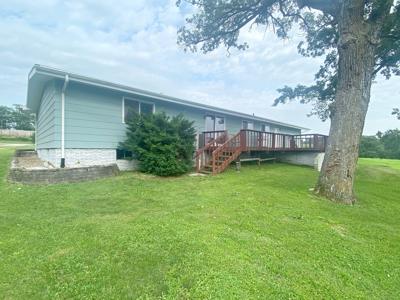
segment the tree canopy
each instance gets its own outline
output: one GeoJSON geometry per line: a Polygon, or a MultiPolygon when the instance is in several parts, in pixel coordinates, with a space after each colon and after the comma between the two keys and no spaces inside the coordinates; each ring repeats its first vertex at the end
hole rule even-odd
{"type": "Polygon", "coordinates": [[[12,129],[27,130],[34,130],[34,115],[30,111],[26,109],[21,105],[16,104],[12,106],[14,107],[0,106],[0,129],[9,129],[14,128],[12,129]]]}
{"type": "MultiPolygon", "coordinates": [[[[337,83],[338,55],[337,45],[339,40],[338,18],[341,0],[223,0],[219,1],[211,0],[188,0],[178,1],[178,5],[185,2],[197,7],[196,13],[186,19],[186,25],[179,29],[178,43],[182,45],[186,50],[193,51],[199,50],[205,53],[212,51],[221,45],[228,49],[233,48],[244,50],[251,46],[245,41],[241,42],[239,38],[240,30],[247,25],[271,27],[279,38],[287,38],[295,23],[305,34],[305,39],[298,44],[298,51],[301,55],[309,57],[324,57],[324,62],[315,75],[315,83],[309,86],[300,84],[295,87],[285,86],[279,89],[280,95],[275,101],[275,105],[293,100],[298,100],[302,103],[313,103],[313,109],[312,114],[316,114],[323,120],[327,119],[332,112],[337,83]]],[[[368,35],[370,43],[378,44],[375,56],[374,77],[379,73],[388,78],[392,75],[400,75],[400,1],[386,0],[364,0],[364,34],[368,35]],[[381,25],[378,33],[375,24],[381,25]]]]}
{"type": "Polygon", "coordinates": [[[398,117],[396,118],[400,120],[400,110],[398,108],[394,108],[392,112],[392,115],[396,115],[394,116],[398,117]]]}

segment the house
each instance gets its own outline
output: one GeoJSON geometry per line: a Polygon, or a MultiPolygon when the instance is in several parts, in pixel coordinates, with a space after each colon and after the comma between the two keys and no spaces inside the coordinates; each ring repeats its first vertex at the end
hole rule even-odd
{"type": "Polygon", "coordinates": [[[34,65],[28,76],[27,107],[36,114],[36,149],[39,157],[57,167],[70,167],[113,164],[117,162],[117,158],[124,158],[126,152],[118,150],[119,143],[125,139],[126,121],[129,116],[129,111],[133,110],[139,113],[151,113],[163,111],[168,115],[176,115],[182,113],[188,120],[193,120],[198,136],[198,143],[200,148],[204,147],[221,132],[232,134],[238,133],[241,129],[292,136],[300,135],[305,128],[269,119],[193,102],[135,88],[83,76],[52,68],[39,65],[34,65]]]}

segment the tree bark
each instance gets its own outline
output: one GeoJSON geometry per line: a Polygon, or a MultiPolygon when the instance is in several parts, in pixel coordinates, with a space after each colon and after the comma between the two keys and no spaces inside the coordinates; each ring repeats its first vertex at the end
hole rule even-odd
{"type": "Polygon", "coordinates": [[[335,201],[347,204],[355,203],[355,196],[353,188],[356,167],[358,158],[359,144],[363,129],[370,98],[370,92],[373,75],[374,63],[375,43],[371,42],[371,34],[375,36],[368,23],[364,21],[364,0],[341,0],[341,8],[338,16],[339,36],[338,51],[339,55],[338,70],[338,81],[334,104],[331,117],[331,126],[323,165],[316,188],[316,192],[335,201]]]}

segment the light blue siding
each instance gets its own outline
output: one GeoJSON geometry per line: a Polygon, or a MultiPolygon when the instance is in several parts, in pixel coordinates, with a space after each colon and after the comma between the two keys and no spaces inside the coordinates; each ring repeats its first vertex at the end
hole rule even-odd
{"type": "Polygon", "coordinates": [[[57,136],[59,123],[57,117],[59,110],[60,112],[59,101],[60,95],[54,81],[50,81],[44,89],[37,117],[37,133],[36,131],[37,147],[38,149],[53,148],[59,148],[61,139],[59,134],[57,136]]]}
{"type": "Polygon", "coordinates": [[[65,148],[107,148],[116,149],[119,143],[125,139],[125,125],[122,121],[122,96],[120,93],[100,88],[84,86],[76,83],[71,83],[68,87],[66,92],[65,111],[65,148]]]}
{"type": "MultiPolygon", "coordinates": [[[[111,90],[104,88],[84,85],[74,82],[70,82],[66,90],[65,99],[65,148],[91,148],[116,149],[125,138],[126,126],[123,122],[122,113],[122,99],[125,97],[154,103],[156,112],[164,111],[168,116],[174,116],[180,113],[193,122],[198,134],[205,130],[205,115],[213,115],[225,118],[226,129],[231,134],[237,133],[242,127],[242,121],[253,121],[255,130],[261,130],[262,123],[268,125],[273,132],[277,127],[279,133],[298,134],[300,130],[261,122],[246,118],[218,113],[212,111],[164,101],[147,97],[111,90]]],[[[62,81],[52,81],[46,86],[39,111],[38,120],[38,148],[59,148],[61,143],[61,97],[62,81]]]]}
{"type": "Polygon", "coordinates": [[[235,134],[241,130],[243,121],[252,121],[254,124],[254,130],[261,130],[262,123],[270,126],[270,130],[273,131],[277,129],[279,133],[294,134],[300,134],[301,131],[296,129],[291,128],[272,124],[265,122],[254,121],[250,118],[246,118],[238,117],[226,114],[217,113],[210,111],[195,108],[187,107],[187,106],[170,103],[159,101],[160,102],[154,101],[156,105],[156,112],[163,111],[172,116],[181,113],[188,119],[194,121],[194,125],[198,133],[199,133],[205,130],[205,115],[212,115],[225,118],[225,127],[227,131],[231,134],[235,134]]]}

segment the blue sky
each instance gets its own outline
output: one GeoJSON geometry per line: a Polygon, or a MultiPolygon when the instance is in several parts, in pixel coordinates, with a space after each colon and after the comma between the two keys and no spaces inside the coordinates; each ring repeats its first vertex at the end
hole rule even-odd
{"type": "MultiPolygon", "coordinates": [[[[46,65],[85,75],[200,102],[296,124],[310,128],[315,132],[328,133],[329,122],[322,123],[317,117],[306,117],[311,107],[295,103],[272,107],[273,99],[278,95],[276,89],[285,85],[306,84],[312,82],[313,76],[321,60],[301,57],[297,52],[297,42],[303,38],[300,32],[293,32],[289,40],[279,40],[268,30],[261,28],[242,30],[240,39],[248,41],[250,49],[244,52],[232,51],[230,57],[222,47],[211,54],[186,53],[176,43],[176,32],[188,12],[177,8],[174,0],[145,1],[135,0],[105,1],[101,0],[61,1],[50,0],[34,1],[13,0],[1,4],[0,12],[0,105],[25,104],[28,71],[36,63],[46,65]]],[[[371,102],[364,133],[373,134],[379,130],[400,127],[400,122],[390,115],[392,108],[400,106],[400,78],[394,78],[388,81],[378,78],[372,89],[371,102]]]]}

